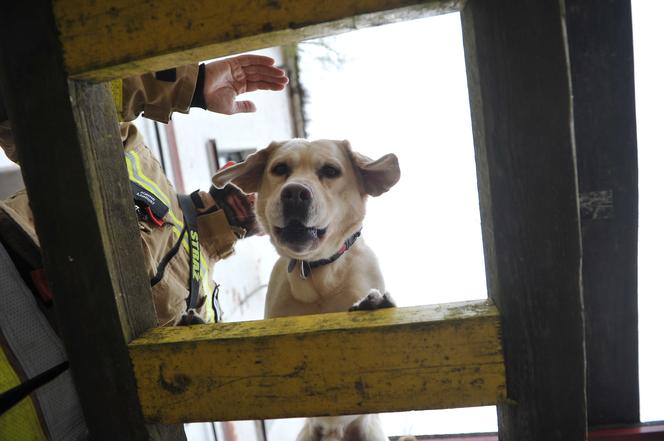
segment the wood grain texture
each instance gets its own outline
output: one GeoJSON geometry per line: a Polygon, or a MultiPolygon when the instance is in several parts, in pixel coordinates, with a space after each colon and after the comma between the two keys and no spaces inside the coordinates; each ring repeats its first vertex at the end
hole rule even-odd
{"type": "Polygon", "coordinates": [[[0,92],[0,122],[5,121],[8,119],[7,111],[6,108],[2,94],[0,92]]]}
{"type": "Polygon", "coordinates": [[[574,120],[577,152],[583,246],[583,285],[586,328],[588,417],[589,425],[639,423],[637,253],[638,231],[638,176],[631,13],[631,2],[627,0],[566,0],[567,22],[574,102],[574,120]]]}
{"type": "Polygon", "coordinates": [[[53,5],[68,72],[75,77],[99,81],[120,78],[241,52],[286,44],[309,38],[343,32],[364,27],[457,10],[464,0],[427,1],[417,0],[254,0],[245,1],[225,0],[166,0],[157,2],[153,0],[103,0],[92,2],[85,0],[54,0],[53,5]]]}
{"type": "Polygon", "coordinates": [[[380,310],[372,312],[341,313],[272,319],[263,321],[154,329],[129,344],[144,413],[149,420],[167,423],[218,420],[273,418],[472,406],[493,404],[504,396],[504,373],[497,310],[485,301],[444,305],[380,310]]]}
{"type": "Polygon", "coordinates": [[[92,438],[101,440],[184,439],[182,427],[146,427],[142,418],[126,343],[131,338],[157,323],[144,265],[114,107],[108,89],[103,85],[67,82],[49,1],[42,0],[4,4],[0,20],[0,82],[17,143],[23,176],[30,199],[48,278],[55,296],[55,305],[60,332],[65,346],[87,424],[92,438]]]}
{"type": "Polygon", "coordinates": [[[584,332],[580,266],[581,254],[573,134],[570,123],[572,106],[565,38],[562,25],[559,0],[497,2],[492,0],[469,0],[462,12],[462,21],[475,144],[488,289],[501,314],[509,401],[498,404],[499,429],[502,441],[581,441],[586,439],[584,332]]]}

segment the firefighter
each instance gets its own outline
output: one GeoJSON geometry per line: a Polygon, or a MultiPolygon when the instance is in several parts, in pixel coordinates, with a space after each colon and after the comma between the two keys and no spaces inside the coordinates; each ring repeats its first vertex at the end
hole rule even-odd
{"type": "MultiPolygon", "coordinates": [[[[129,122],[142,113],[146,117],[166,123],[174,111],[187,113],[190,107],[198,107],[224,114],[255,112],[253,102],[236,100],[241,93],[259,90],[282,90],[289,81],[282,70],[276,67],[272,58],[256,55],[243,55],[199,65],[190,65],[125,79],[114,94],[126,165],[131,184],[146,269],[149,277],[159,325],[195,324],[221,320],[217,300],[218,288],[212,278],[214,263],[232,253],[235,241],[253,234],[258,230],[252,208],[252,198],[233,186],[194,192],[190,195],[178,195],[135,126],[129,122]]],[[[53,298],[42,268],[41,255],[26,192],[22,190],[0,204],[0,332],[0,439],[85,439],[87,432],[66,363],[66,355],[57,335],[57,327],[51,306],[53,298]]],[[[0,145],[11,160],[18,162],[9,121],[1,121],[0,126],[0,145]]]]}

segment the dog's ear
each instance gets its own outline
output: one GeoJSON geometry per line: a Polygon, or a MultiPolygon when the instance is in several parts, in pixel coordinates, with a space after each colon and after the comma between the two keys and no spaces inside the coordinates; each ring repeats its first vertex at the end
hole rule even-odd
{"type": "Polygon", "coordinates": [[[282,143],[278,142],[272,142],[269,146],[250,155],[242,162],[223,169],[218,172],[212,177],[212,181],[215,186],[219,188],[223,187],[231,181],[246,193],[252,193],[257,192],[260,187],[264,169],[270,155],[282,143]]]}
{"type": "Polygon", "coordinates": [[[393,154],[387,154],[377,160],[373,160],[352,150],[349,142],[344,140],[340,143],[347,150],[354,165],[361,176],[366,193],[372,196],[378,196],[387,191],[400,180],[400,169],[397,156],[393,154]]]}

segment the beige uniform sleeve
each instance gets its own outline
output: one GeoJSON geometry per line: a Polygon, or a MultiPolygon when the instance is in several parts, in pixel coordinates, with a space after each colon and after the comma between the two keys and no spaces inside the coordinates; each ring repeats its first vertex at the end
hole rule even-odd
{"type": "Polygon", "coordinates": [[[185,113],[188,111],[195,91],[198,72],[198,64],[176,67],[174,78],[170,79],[157,79],[157,73],[149,73],[123,80],[122,95],[122,109],[121,120],[130,121],[137,117],[143,112],[145,117],[162,122],[167,123],[174,111],[185,113]]]}
{"type": "MultiPolygon", "coordinates": [[[[156,73],[150,73],[122,80],[122,111],[120,117],[122,121],[130,121],[136,118],[143,112],[145,117],[165,123],[169,121],[171,114],[175,111],[184,113],[188,112],[195,90],[199,68],[197,64],[175,67],[175,74],[173,79],[159,80],[156,73]]],[[[0,146],[11,161],[18,163],[14,139],[9,121],[0,121],[0,146]]]]}

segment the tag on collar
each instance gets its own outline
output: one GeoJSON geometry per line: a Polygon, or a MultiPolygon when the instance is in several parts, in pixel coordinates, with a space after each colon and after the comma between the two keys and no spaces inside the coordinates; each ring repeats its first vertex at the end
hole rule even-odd
{"type": "Polygon", "coordinates": [[[291,273],[299,261],[300,266],[299,271],[299,275],[301,279],[306,280],[311,273],[311,268],[308,262],[302,260],[290,259],[288,266],[288,273],[291,273]]]}

